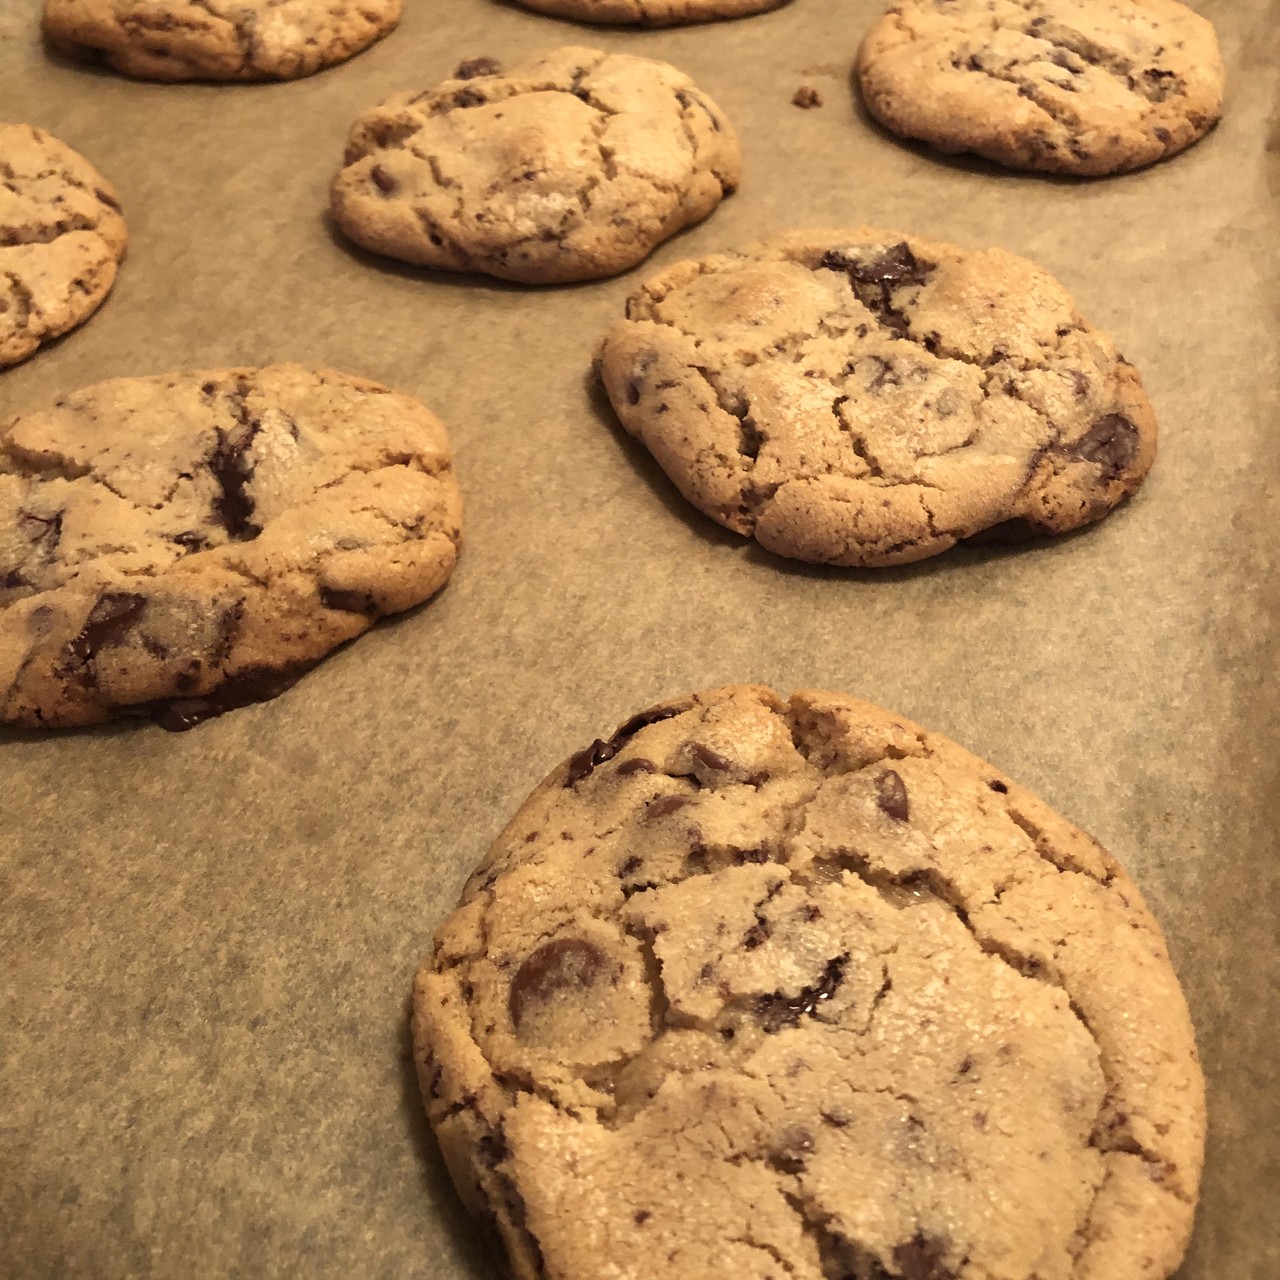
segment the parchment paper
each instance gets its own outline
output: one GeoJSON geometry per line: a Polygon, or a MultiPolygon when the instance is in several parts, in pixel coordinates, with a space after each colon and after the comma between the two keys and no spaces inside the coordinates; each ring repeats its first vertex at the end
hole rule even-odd
{"type": "Polygon", "coordinates": [[[77,65],[41,48],[34,3],[0,0],[0,117],[41,124],[84,152],[120,189],[133,242],[114,294],[87,326],[0,377],[0,414],[25,411],[105,377],[287,360],[336,366],[419,394],[450,426],[465,496],[465,552],[440,598],[335,655],[284,697],[175,736],[141,723],[42,735],[0,732],[0,1273],[14,1277],[476,1277],[489,1274],[425,1127],[406,1049],[405,1003],[413,971],[471,867],[530,788],[560,759],[655,699],[734,679],[850,690],[946,733],[1023,781],[1109,846],[1137,877],[1166,931],[1196,1022],[1210,1088],[1211,1132],[1200,1216],[1182,1280],[1275,1280],[1280,1273],[1277,1067],[1277,546],[1277,36],[1276,0],[1197,0],[1217,26],[1231,77],[1225,119],[1213,136],[1168,164],[1109,181],[1056,181],[939,159],[881,133],[854,104],[847,71],[880,0],[805,0],[750,20],[654,33],[579,27],[485,0],[411,0],[401,29],[354,61],[297,84],[155,86],[77,65]],[[866,222],[978,247],[999,244],[1046,264],[1143,373],[1163,430],[1156,468],[1136,499],[1089,532],[1035,548],[960,551],[904,571],[830,572],[773,559],[698,515],[618,427],[588,380],[595,345],[645,271],[789,226],[866,222]],[[405,269],[349,249],[326,225],[327,187],[354,115],[394,91],[433,84],[466,56],[504,59],[571,42],[658,56],[685,68],[728,112],[744,140],[743,190],[628,278],[540,291],[405,269]],[[803,112],[789,103],[801,84],[817,88],[825,105],[803,112]]]}

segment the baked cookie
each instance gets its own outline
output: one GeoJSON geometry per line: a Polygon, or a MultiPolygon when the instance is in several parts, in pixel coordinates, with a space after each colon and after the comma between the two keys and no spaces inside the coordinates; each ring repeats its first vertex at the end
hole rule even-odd
{"type": "Polygon", "coordinates": [[[1080,317],[1065,290],[1037,265],[998,249],[978,252],[866,228],[785,233],[738,252],[678,264],[645,282],[604,344],[599,367],[610,399],[625,428],[644,443],[687,498],[712,518],[781,555],[840,566],[884,566],[919,560],[989,529],[1004,537],[1063,533],[1101,517],[1141,483],[1155,456],[1156,423],[1138,374],[1080,317]]]}
{"type": "Polygon", "coordinates": [[[331,650],[368,629],[379,616],[407,609],[434,594],[451,575],[459,540],[460,501],[444,427],[420,402],[371,382],[330,371],[274,366],[111,380],[74,393],[46,410],[0,424],[0,721],[31,727],[90,724],[118,715],[149,714],[170,728],[184,728],[225,709],[275,695],[331,650]]]}
{"type": "Polygon", "coordinates": [[[661,27],[743,17],[775,9],[785,4],[789,0],[516,0],[524,7],[537,11],[582,22],[609,25],[636,25],[650,27],[661,27]]]}
{"type": "Polygon", "coordinates": [[[639,263],[658,243],[708,216],[740,180],[741,156],[735,133],[717,106],[675,68],[653,60],[570,46],[529,60],[505,74],[488,58],[462,64],[455,78],[421,93],[402,93],[362,116],[351,130],[343,167],[332,183],[332,213],[345,234],[364,248],[415,264],[536,284],[582,281],[616,274],[639,263]]]}
{"type": "Polygon", "coordinates": [[[731,687],[668,703],[638,715],[561,766],[533,793],[471,879],[415,986],[414,1049],[429,1116],[462,1199],[494,1219],[521,1280],[599,1280],[650,1276],[817,1280],[1162,1280],[1179,1264],[1191,1227],[1204,1147],[1204,1097],[1191,1024],[1159,930],[1132,882],[1105,851],[1007,778],[948,741],[867,704],[839,695],[731,687]]]}
{"type": "Polygon", "coordinates": [[[856,72],[867,107],[880,122],[898,135],[923,140],[945,152],[972,152],[1013,168],[1085,175],[1103,175],[1135,169],[1181,151],[1205,135],[1221,115],[1225,73],[1212,24],[1175,0],[898,0],[868,32],[858,55],[856,72]]]}
{"type": "Polygon", "coordinates": [[[163,81],[201,80],[242,81],[296,79],[350,58],[397,27],[403,0],[241,0],[44,0],[43,25],[47,37],[55,44],[75,54],[97,56],[117,70],[141,78],[163,81]]]}
{"type": "Polygon", "coordinates": [[[44,131],[25,124],[0,124],[0,366],[10,365],[29,356],[43,344],[83,322],[99,307],[112,287],[128,239],[118,196],[108,181],[82,156],[44,131]]]}

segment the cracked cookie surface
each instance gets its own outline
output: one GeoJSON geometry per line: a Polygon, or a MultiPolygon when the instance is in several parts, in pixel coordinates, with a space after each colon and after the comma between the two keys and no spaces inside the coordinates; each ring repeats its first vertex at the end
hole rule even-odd
{"type": "Polygon", "coordinates": [[[790,0],[516,0],[524,7],[556,16],[594,24],[658,27],[688,24],[747,16],[779,8],[790,0]]]}
{"type": "Polygon", "coordinates": [[[353,56],[395,28],[401,15],[402,0],[44,0],[43,23],[45,33],[54,43],[74,53],[99,56],[114,69],[142,78],[164,81],[199,80],[244,81],[300,78],[353,56]]]}
{"type": "Polygon", "coordinates": [[[43,344],[84,322],[101,304],[112,287],[128,238],[119,199],[113,187],[85,158],[48,133],[25,124],[0,124],[0,367],[18,362],[35,352],[43,344]]]}
{"type": "Polygon", "coordinates": [[[331,185],[334,218],[347,236],[364,248],[414,264],[535,284],[571,282],[613,275],[639,263],[658,243],[708,216],[740,180],[741,156],[735,133],[717,106],[681,72],[663,62],[569,46],[529,60],[505,73],[489,58],[464,63],[452,79],[421,93],[402,93],[362,116],[351,130],[343,167],[331,185]]]}
{"type": "Polygon", "coordinates": [[[650,1276],[833,1280],[1164,1280],[1182,1257],[1196,1201],[1204,1136],[1203,1086],[1188,1015],[1160,933],[1131,880],[1103,849],[1014,783],[947,740],[848,696],[730,686],[646,710],[556,769],[515,816],[471,878],[415,985],[414,1052],[429,1116],[464,1203],[495,1221],[520,1280],[639,1280],[650,1276]]]}
{"type": "Polygon", "coordinates": [[[415,606],[438,590],[452,572],[460,536],[460,500],[444,426],[418,401],[371,382],[326,370],[272,366],[117,379],[79,390],[49,408],[0,423],[0,721],[31,727],[92,724],[117,715],[150,714],[168,728],[183,728],[229,708],[272,696],[334,648],[367,630],[377,618],[415,606]]]}
{"type": "Polygon", "coordinates": [[[1139,486],[1155,456],[1156,423],[1137,372],[1078,313],[1063,287],[1036,265],[1001,250],[974,251],[865,227],[849,231],[797,231],[772,237],[745,250],[677,264],[645,282],[603,344],[599,372],[625,430],[642,441],[688,500],[718,522],[787,557],[846,566],[886,566],[922,559],[978,534],[1008,538],[1061,533],[1098,519],[1139,486]]]}
{"type": "Polygon", "coordinates": [[[1175,0],[898,0],[868,32],[858,55],[856,72],[867,109],[891,131],[950,152],[972,152],[1013,168],[1095,176],[1132,170],[1183,150],[1209,132],[1221,113],[1225,74],[1212,24],[1175,0]]]}

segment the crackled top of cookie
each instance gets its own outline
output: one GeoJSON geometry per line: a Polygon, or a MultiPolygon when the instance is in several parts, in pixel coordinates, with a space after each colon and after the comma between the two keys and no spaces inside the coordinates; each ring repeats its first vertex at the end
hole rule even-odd
{"type": "Polygon", "coordinates": [[[951,152],[971,151],[1011,167],[1098,176],[1133,169],[1180,151],[1204,135],[1220,117],[1225,74],[1211,23],[1175,0],[899,0],[870,30],[859,53],[857,71],[866,105],[888,128],[951,152]]]}
{"type": "Polygon", "coordinates": [[[679,264],[646,281],[604,343],[600,374],[625,429],[642,440],[688,499],[722,524],[785,556],[840,565],[886,565],[918,560],[998,525],[1002,535],[1063,532],[1099,518],[1141,483],[1155,455],[1155,420],[1136,371],[1119,357],[1109,339],[1086,324],[1061,286],[1038,266],[1001,250],[972,251],[866,227],[848,231],[793,232],[766,240],[747,250],[679,264]]]}
{"type": "Polygon", "coordinates": [[[111,380],[74,393],[43,412],[22,415],[0,426],[0,721],[34,726],[88,723],[133,710],[174,711],[171,720],[188,720],[263,696],[383,615],[408,608],[437,591],[452,571],[459,535],[460,503],[444,428],[419,402],[371,382],[328,371],[275,366],[111,380]]]}
{"type": "Polygon", "coordinates": [[[505,73],[489,58],[463,63],[454,78],[424,92],[400,94],[360,118],[351,131],[343,168],[332,183],[334,217],[347,235],[365,248],[413,263],[450,270],[479,272],[526,283],[552,283],[597,278],[628,269],[679,229],[705,218],[740,181],[740,152],[734,132],[718,108],[682,73],[663,62],[570,46],[530,60],[505,73]]]}
{"type": "Polygon", "coordinates": [[[517,0],[526,8],[584,22],[611,25],[621,24],[654,27],[671,26],[747,16],[780,7],[790,0],[517,0]]]}
{"type": "Polygon", "coordinates": [[[113,68],[137,77],[165,81],[294,79],[351,57],[396,27],[403,0],[195,0],[44,0],[43,24],[46,34],[55,42],[76,52],[98,54],[113,68]]]}
{"type": "Polygon", "coordinates": [[[11,364],[33,353],[40,345],[80,323],[99,306],[112,285],[128,239],[118,196],[108,181],[82,156],[44,131],[24,124],[0,124],[0,366],[11,364]]]}
{"type": "Polygon", "coordinates": [[[523,807],[472,878],[416,987],[415,1042],[429,1114],[464,1200],[497,1218],[518,1277],[641,1280],[663,1258],[662,1275],[937,1280],[1160,1280],[1177,1266],[1190,1228],[1203,1144],[1203,1094],[1190,1025],[1160,934],[1130,880],[1102,849],[1023,790],[950,742],[868,705],[839,696],[732,686],[645,711],[556,770],[523,807]]]}

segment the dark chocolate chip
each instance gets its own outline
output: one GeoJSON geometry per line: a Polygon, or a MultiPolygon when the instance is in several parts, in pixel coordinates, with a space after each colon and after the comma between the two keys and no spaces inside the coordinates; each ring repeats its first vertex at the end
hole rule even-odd
{"type": "Polygon", "coordinates": [[[382,193],[389,196],[395,193],[399,188],[399,183],[395,177],[381,165],[374,165],[370,171],[370,177],[373,182],[382,193]]]}
{"type": "Polygon", "coordinates": [[[620,877],[625,877],[632,874],[642,866],[642,860],[639,856],[631,855],[619,867],[617,873],[620,877]]]}
{"type": "Polygon", "coordinates": [[[742,945],[748,950],[757,948],[769,939],[771,932],[771,928],[768,921],[764,916],[757,912],[755,916],[756,923],[744,933],[742,945]]]}
{"type": "Polygon", "coordinates": [[[1008,786],[1004,783],[998,780],[993,780],[988,783],[989,788],[997,793],[1004,794],[1008,794],[1008,786]]]}
{"type": "Polygon", "coordinates": [[[781,1137],[778,1145],[768,1158],[767,1163],[778,1172],[790,1175],[797,1175],[806,1169],[808,1157],[814,1149],[814,1140],[812,1135],[807,1129],[796,1127],[785,1132],[781,1137]]]}
{"type": "Polygon", "coordinates": [[[89,614],[83,629],[70,645],[71,651],[81,662],[91,661],[105,647],[119,644],[148,605],[146,596],[129,592],[108,592],[99,597],[89,614]]]}
{"type": "Polygon", "coordinates": [[[178,698],[150,704],[137,708],[139,713],[148,715],[160,727],[172,732],[185,732],[212,718],[234,709],[275,698],[295,684],[312,664],[302,664],[282,670],[262,667],[247,668],[206,695],[196,698],[178,698]]]}
{"type": "Polygon", "coordinates": [[[451,101],[451,105],[456,108],[469,108],[486,104],[488,100],[484,94],[475,88],[466,88],[453,93],[451,101]]]}
{"type": "Polygon", "coordinates": [[[498,75],[502,73],[502,67],[499,61],[491,57],[482,56],[462,61],[454,72],[453,79],[468,80],[481,76],[498,75]]]}
{"type": "Polygon", "coordinates": [[[645,814],[645,818],[655,818],[664,816],[679,810],[689,803],[688,797],[676,794],[659,797],[653,800],[647,807],[645,814]]]}
{"type": "Polygon", "coordinates": [[[573,786],[590,775],[598,765],[612,758],[617,752],[615,747],[597,738],[586,748],[572,757],[569,762],[565,783],[565,788],[573,786]]]}
{"type": "Polygon", "coordinates": [[[627,776],[638,773],[654,774],[659,772],[657,766],[651,761],[642,757],[633,757],[622,762],[616,767],[617,776],[627,776]]]}
{"type": "Polygon", "coordinates": [[[880,774],[876,781],[876,796],[878,807],[890,817],[901,822],[906,822],[909,817],[908,795],[902,779],[896,771],[889,769],[880,774]]]}
{"type": "Polygon", "coordinates": [[[651,708],[632,717],[616,730],[609,741],[615,752],[630,738],[646,726],[674,717],[688,708],[683,705],[651,708]]]}
{"type": "Polygon", "coordinates": [[[718,771],[727,771],[733,769],[733,764],[731,760],[701,743],[693,743],[692,752],[700,762],[710,769],[718,771]]]}
{"type": "Polygon", "coordinates": [[[373,617],[378,611],[376,603],[369,593],[355,590],[326,587],[321,586],[319,593],[321,604],[328,609],[373,617]]]}
{"type": "Polygon", "coordinates": [[[897,1275],[903,1280],[956,1280],[956,1274],[946,1263],[946,1247],[942,1241],[919,1232],[911,1240],[894,1248],[892,1256],[897,1275]]]}
{"type": "Polygon", "coordinates": [[[634,1222],[638,1225],[642,1225],[652,1217],[651,1211],[642,1209],[634,1212],[634,1222]]]}
{"type": "Polygon", "coordinates": [[[243,419],[239,427],[230,431],[218,430],[218,443],[207,464],[221,491],[214,504],[217,514],[232,539],[249,540],[258,536],[260,528],[252,519],[254,504],[246,489],[254,471],[254,463],[245,456],[261,425],[247,417],[243,402],[245,393],[243,389],[238,393],[237,410],[243,419]]]}
{"type": "Polygon", "coordinates": [[[591,986],[606,967],[608,960],[604,952],[593,943],[581,938],[559,938],[542,945],[526,958],[517,971],[509,989],[508,1008],[513,1025],[518,1031],[531,1006],[543,1003],[559,992],[591,986]]]}
{"type": "Polygon", "coordinates": [[[793,997],[780,991],[757,998],[754,1010],[765,1033],[773,1034],[787,1027],[797,1026],[802,1016],[813,1016],[821,1004],[830,999],[842,981],[850,958],[845,953],[830,960],[817,983],[804,988],[793,997]]]}
{"type": "Polygon", "coordinates": [[[1139,440],[1137,428],[1123,415],[1113,413],[1097,419],[1084,436],[1069,447],[1068,451],[1081,459],[1098,464],[1111,479],[1129,466],[1137,455],[1139,440]]]}

